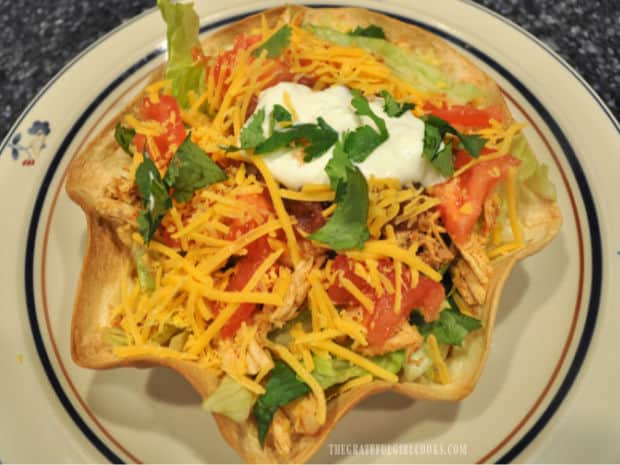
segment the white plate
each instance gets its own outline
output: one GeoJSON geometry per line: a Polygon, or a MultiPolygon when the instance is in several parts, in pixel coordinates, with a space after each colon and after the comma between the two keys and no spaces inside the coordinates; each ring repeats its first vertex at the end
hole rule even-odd
{"type": "MultiPolygon", "coordinates": [[[[355,3],[399,16],[440,34],[498,80],[518,120],[529,122],[528,135],[541,159],[550,165],[565,223],[558,238],[543,252],[516,267],[503,295],[490,360],[474,393],[461,403],[415,402],[386,393],[363,403],[341,421],[314,460],[356,462],[595,461],[615,461],[620,456],[617,388],[620,384],[615,333],[620,328],[617,302],[619,298],[620,233],[618,211],[619,125],[592,91],[561,59],[513,24],[474,5],[448,0],[429,2],[401,0],[374,2],[361,0],[355,3]],[[378,444],[374,455],[352,455],[354,444],[378,444]]],[[[99,462],[103,461],[186,462],[233,462],[239,459],[220,437],[210,416],[200,410],[199,398],[182,379],[163,369],[144,370],[126,369],[98,372],[81,369],[72,362],[69,350],[69,331],[75,288],[85,245],[85,221],[79,208],[70,202],[64,190],[64,176],[69,160],[140,88],[149,72],[164,60],[164,24],[153,10],[116,29],[67,66],[33,101],[0,147],[1,210],[4,215],[1,279],[4,301],[0,331],[0,358],[4,383],[0,383],[0,460],[7,462],[99,462]]],[[[254,4],[236,0],[198,5],[205,33],[273,2],[254,4]]]]}

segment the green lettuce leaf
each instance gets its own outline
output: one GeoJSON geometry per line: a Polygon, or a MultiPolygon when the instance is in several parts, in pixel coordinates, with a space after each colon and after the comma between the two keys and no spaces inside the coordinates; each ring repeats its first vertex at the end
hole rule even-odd
{"type": "Polygon", "coordinates": [[[354,45],[367,50],[381,57],[387,66],[391,68],[398,77],[420,90],[446,94],[452,104],[465,104],[477,98],[483,97],[482,91],[469,83],[456,81],[447,74],[411,50],[404,49],[382,38],[358,36],[352,36],[327,27],[315,26],[309,26],[311,32],[320,38],[344,46],[354,45]]]}
{"type": "Polygon", "coordinates": [[[244,422],[249,416],[253,401],[253,396],[251,392],[228,376],[225,376],[216,390],[207,398],[203,401],[202,405],[203,409],[213,413],[218,413],[226,416],[238,423],[244,422]]]}
{"type": "Polygon", "coordinates": [[[510,150],[510,154],[522,161],[519,166],[517,178],[520,182],[524,183],[533,191],[542,197],[548,200],[555,200],[557,197],[555,187],[548,177],[548,169],[546,165],[539,163],[536,157],[523,134],[519,133],[514,138],[510,150]]]}
{"type": "Polygon", "coordinates": [[[167,26],[167,43],[168,57],[165,75],[172,83],[172,94],[177,100],[180,106],[186,109],[189,105],[188,91],[194,91],[198,96],[202,93],[205,83],[205,68],[202,62],[194,60],[193,53],[195,49],[201,50],[199,38],[199,19],[191,3],[173,3],[169,0],[158,0],[157,5],[167,26]]]}

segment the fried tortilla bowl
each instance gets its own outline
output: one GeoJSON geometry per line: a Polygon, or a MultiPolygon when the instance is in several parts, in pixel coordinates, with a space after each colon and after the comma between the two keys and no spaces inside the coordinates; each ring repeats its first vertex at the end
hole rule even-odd
{"type": "MultiPolygon", "coordinates": [[[[194,362],[153,355],[119,358],[103,337],[102,329],[108,322],[108,311],[120,298],[118,287],[119,271],[133,265],[131,252],[119,236],[118,230],[125,224],[134,224],[137,211],[131,206],[104,198],[107,185],[131,165],[131,161],[114,140],[114,122],[72,162],[68,175],[67,190],[70,196],[85,212],[88,224],[88,246],[82,269],[73,317],[71,347],[73,359],[82,367],[104,369],[125,366],[167,366],[186,378],[201,396],[206,398],[216,389],[219,379],[217,373],[194,362]]],[[[562,221],[560,212],[555,202],[541,198],[525,186],[520,186],[519,213],[525,246],[513,252],[491,260],[491,272],[485,302],[476,309],[483,327],[467,336],[462,347],[454,347],[446,362],[449,372],[450,382],[445,385],[427,381],[390,383],[378,380],[351,389],[327,401],[327,420],[314,435],[301,435],[292,441],[290,453],[284,456],[268,441],[263,448],[258,444],[256,424],[250,419],[240,424],[223,415],[215,414],[216,421],[223,436],[246,462],[305,462],[317,451],[340,419],[358,403],[372,395],[391,389],[413,399],[456,401],[462,399],[470,393],[478,381],[490,349],[493,327],[503,287],[512,268],[517,262],[542,249],[558,232],[562,221]]],[[[507,122],[511,120],[508,109],[497,85],[484,73],[433,34],[377,13],[358,8],[310,8],[292,6],[273,9],[262,14],[272,27],[282,18],[295,18],[303,24],[326,26],[342,31],[351,30],[358,26],[378,25],[384,30],[389,41],[423,54],[428,51],[441,60],[441,69],[456,81],[470,83],[482,90],[486,106],[499,106],[507,122]]],[[[206,55],[211,56],[232,43],[237,34],[261,26],[261,15],[255,15],[217,31],[205,39],[203,46],[206,55]]],[[[135,109],[139,103],[137,99],[128,110],[135,109]]],[[[161,69],[152,80],[161,79],[161,69]]]]}

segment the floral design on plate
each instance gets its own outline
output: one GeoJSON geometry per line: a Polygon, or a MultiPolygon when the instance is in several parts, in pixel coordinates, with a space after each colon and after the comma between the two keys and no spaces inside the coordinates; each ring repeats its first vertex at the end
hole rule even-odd
{"type": "Polygon", "coordinates": [[[11,156],[13,160],[17,161],[21,158],[21,162],[22,166],[33,166],[36,160],[46,146],[46,137],[51,133],[50,125],[48,121],[35,120],[27,130],[28,138],[22,141],[22,136],[20,132],[15,133],[7,146],[11,151],[11,156]]]}

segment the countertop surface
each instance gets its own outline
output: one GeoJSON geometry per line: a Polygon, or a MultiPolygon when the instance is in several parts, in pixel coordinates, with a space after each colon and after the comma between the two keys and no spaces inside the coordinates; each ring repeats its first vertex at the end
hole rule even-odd
{"type": "MultiPolygon", "coordinates": [[[[4,138],[10,127],[37,92],[70,60],[98,38],[123,22],[153,6],[155,0],[100,0],[96,1],[54,0],[43,2],[36,0],[0,0],[0,141],[4,138]]],[[[481,4],[515,22],[549,45],[572,65],[598,93],[616,117],[620,118],[620,1],[615,0],[488,0],[476,0],[481,4]]]]}

